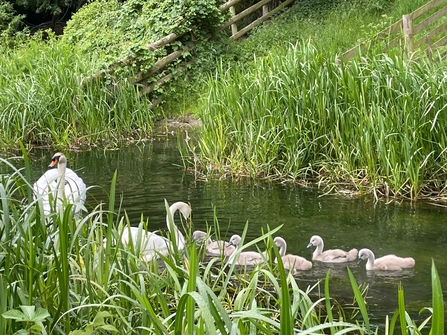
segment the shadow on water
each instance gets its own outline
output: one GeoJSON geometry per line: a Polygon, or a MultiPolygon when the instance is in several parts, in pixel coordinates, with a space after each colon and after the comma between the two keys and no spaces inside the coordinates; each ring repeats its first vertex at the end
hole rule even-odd
{"type": "MultiPolygon", "coordinates": [[[[347,301],[354,300],[346,267],[350,267],[359,285],[365,283],[369,285],[367,302],[374,324],[383,324],[386,315],[390,316],[397,310],[397,289],[400,282],[403,286],[408,310],[413,318],[422,319],[428,315],[417,316],[420,309],[431,305],[431,260],[434,259],[444,288],[447,289],[447,261],[444,256],[447,240],[446,209],[424,203],[396,202],[386,203],[382,201],[375,203],[371,197],[348,198],[336,196],[322,196],[318,190],[305,189],[288,184],[248,181],[215,180],[205,181],[195,180],[193,175],[185,172],[177,147],[177,138],[169,137],[136,146],[124,147],[116,151],[67,152],[69,166],[78,173],[91,188],[88,195],[87,206],[92,209],[100,202],[107,202],[110,185],[114,171],[118,171],[116,207],[121,206],[136,226],[142,217],[149,222],[149,230],[165,229],[165,217],[164,198],[170,203],[177,201],[186,201],[192,205],[194,229],[206,230],[207,226],[213,226],[214,209],[219,222],[221,238],[228,239],[232,234],[241,233],[247,222],[249,226],[246,240],[252,240],[267,229],[283,225],[279,233],[288,243],[288,253],[298,254],[310,260],[312,251],[306,248],[311,236],[317,234],[323,237],[326,249],[336,248],[345,249],[368,247],[379,257],[389,253],[416,258],[416,266],[412,271],[390,274],[366,272],[364,263],[335,264],[331,265],[315,262],[313,269],[296,275],[297,281],[303,285],[313,286],[317,280],[324,280],[327,270],[331,270],[330,290],[333,296],[347,301]]],[[[34,150],[31,155],[33,179],[37,179],[46,169],[53,152],[46,150],[34,150]]]]}

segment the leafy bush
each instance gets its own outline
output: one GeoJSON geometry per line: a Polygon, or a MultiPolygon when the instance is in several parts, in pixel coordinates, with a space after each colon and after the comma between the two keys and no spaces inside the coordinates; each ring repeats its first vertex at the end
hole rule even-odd
{"type": "Polygon", "coordinates": [[[122,2],[115,0],[97,0],[80,9],[67,24],[63,39],[83,52],[98,52],[105,65],[129,55],[135,56],[135,60],[132,64],[137,70],[150,68],[157,59],[171,51],[179,48],[193,37],[200,40],[206,34],[213,31],[222,22],[223,17],[218,8],[219,3],[215,1],[190,1],[180,2],[172,0],[166,1],[149,0],[151,1],[133,0],[122,2]],[[180,35],[189,33],[188,37],[176,41],[162,49],[151,51],[146,46],[172,33],[180,35]]]}
{"type": "Polygon", "coordinates": [[[13,36],[23,26],[21,21],[24,17],[24,15],[17,15],[14,9],[12,4],[4,0],[0,0],[0,36],[3,38],[9,38],[13,36]]]}

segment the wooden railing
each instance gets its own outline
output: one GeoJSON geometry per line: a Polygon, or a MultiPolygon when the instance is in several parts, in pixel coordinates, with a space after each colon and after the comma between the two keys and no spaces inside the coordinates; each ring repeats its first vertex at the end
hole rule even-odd
{"type": "Polygon", "coordinates": [[[442,58],[445,54],[444,47],[447,43],[447,0],[433,0],[409,14],[403,15],[402,19],[378,33],[375,37],[364,42],[345,52],[342,57],[345,61],[379,45],[382,47],[384,52],[400,47],[402,52],[411,57],[419,53],[424,51],[428,57],[432,58],[435,53],[442,58]]]}
{"type": "MultiPolygon", "coordinates": [[[[230,0],[220,6],[219,9],[222,13],[231,12],[231,17],[219,27],[215,33],[228,29],[228,35],[230,39],[235,40],[243,36],[255,27],[261,24],[273,15],[296,0],[286,0],[280,3],[276,0],[260,0],[255,4],[236,13],[236,6],[243,0],[230,0]],[[246,26],[241,26],[242,18],[244,23],[249,22],[246,26]]],[[[170,80],[175,75],[171,72],[164,73],[167,66],[181,57],[187,52],[191,51],[195,46],[195,41],[184,42],[184,47],[160,59],[146,72],[138,73],[134,79],[134,82],[144,84],[150,77],[161,74],[161,78],[154,82],[144,87],[141,92],[146,95],[150,93],[155,89],[170,80]]],[[[107,69],[99,71],[88,78],[89,79],[98,78],[114,72],[117,68],[131,64],[135,60],[135,56],[127,56],[110,65],[107,69]]],[[[155,42],[146,45],[147,49],[154,51],[167,45],[183,36],[173,33],[155,42]]],[[[176,72],[185,70],[192,61],[190,58],[189,60],[181,60],[180,64],[174,68],[176,72]]],[[[152,103],[157,104],[161,101],[161,97],[152,103]]],[[[214,34],[208,34],[205,39],[211,38],[214,34]]]]}

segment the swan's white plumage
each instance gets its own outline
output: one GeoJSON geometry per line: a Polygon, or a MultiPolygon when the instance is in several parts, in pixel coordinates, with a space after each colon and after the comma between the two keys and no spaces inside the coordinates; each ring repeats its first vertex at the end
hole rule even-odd
{"type": "MultiPolygon", "coordinates": [[[[157,258],[161,255],[166,256],[173,252],[174,248],[173,244],[170,240],[155,233],[146,231],[137,227],[126,227],[122,233],[121,238],[121,243],[124,245],[132,244],[135,250],[137,250],[138,242],[140,243],[139,248],[140,254],[142,259],[147,262],[157,258]]],[[[191,211],[191,209],[189,205],[183,202],[176,202],[169,207],[170,216],[173,218],[176,211],[179,210],[185,219],[189,218],[191,211]]],[[[185,238],[173,221],[172,223],[173,233],[176,240],[176,247],[178,251],[182,251],[185,247],[185,238]]],[[[169,231],[171,231],[171,227],[169,215],[166,215],[166,224],[169,231]]],[[[107,241],[104,238],[104,245],[107,241]]]]}
{"type": "Polygon", "coordinates": [[[350,251],[346,251],[339,249],[331,249],[323,251],[324,247],[324,243],[322,238],[317,235],[312,236],[308,245],[307,246],[308,248],[312,246],[317,247],[314,251],[312,256],[312,260],[330,263],[339,263],[348,262],[356,260],[358,251],[355,249],[351,249],[350,251]]]}
{"type": "Polygon", "coordinates": [[[233,235],[230,239],[228,245],[236,246],[236,251],[231,254],[228,259],[227,262],[231,264],[242,265],[255,265],[263,263],[265,261],[263,257],[260,253],[252,251],[238,252],[238,250],[240,247],[241,237],[238,235],[233,235]]]}
{"type": "Polygon", "coordinates": [[[369,249],[363,248],[358,253],[358,264],[363,260],[367,259],[366,270],[392,271],[398,271],[415,267],[415,260],[410,257],[403,258],[392,254],[381,257],[376,259],[374,253],[369,249]]]}
{"type": "MultiPolygon", "coordinates": [[[[275,237],[274,240],[275,245],[279,248],[279,253],[285,269],[292,270],[297,270],[301,271],[310,270],[312,267],[312,262],[308,261],[303,257],[291,254],[286,254],[287,246],[286,241],[281,237],[275,237]]],[[[277,263],[277,260],[274,261],[277,263]]]]}
{"type": "Polygon", "coordinates": [[[172,243],[167,239],[152,232],[147,232],[143,229],[139,229],[138,227],[126,227],[123,232],[121,236],[121,241],[123,245],[129,245],[129,243],[132,243],[134,250],[137,250],[138,242],[140,243],[139,250],[141,257],[144,261],[148,262],[155,258],[159,257],[159,255],[167,256],[172,248],[172,243]]]}
{"type": "Polygon", "coordinates": [[[236,249],[233,245],[229,245],[224,241],[220,240],[214,241],[208,236],[206,232],[198,230],[193,232],[192,239],[194,241],[205,241],[206,253],[211,256],[223,256],[227,257],[231,255],[236,249]]]}
{"type": "Polygon", "coordinates": [[[79,213],[84,207],[84,203],[86,199],[87,191],[86,185],[80,177],[72,170],[66,167],[67,161],[65,156],[61,153],[57,153],[52,157],[54,163],[49,166],[59,165],[57,169],[49,169],[33,184],[34,195],[34,199],[41,199],[42,201],[44,213],[48,215],[51,211],[52,205],[49,200],[59,198],[58,205],[62,199],[66,199],[69,203],[73,204],[75,213],[79,213]]]}

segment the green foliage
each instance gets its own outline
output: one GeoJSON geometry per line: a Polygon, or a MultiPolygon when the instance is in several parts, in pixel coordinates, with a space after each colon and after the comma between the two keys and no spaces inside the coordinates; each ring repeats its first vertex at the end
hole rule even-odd
{"type": "Polygon", "coordinates": [[[101,330],[113,333],[119,332],[118,331],[114,326],[109,324],[106,322],[106,318],[110,318],[114,316],[110,313],[105,311],[101,311],[97,313],[92,322],[85,327],[85,330],[78,330],[72,331],[68,334],[71,335],[91,335],[98,334],[98,330],[99,332],[101,330]]]}
{"type": "MultiPolygon", "coordinates": [[[[123,229],[130,224],[126,216],[114,210],[116,173],[112,181],[108,211],[102,208],[108,206],[100,204],[83,218],[75,218],[69,206],[63,206],[62,211],[50,213],[47,218],[40,211],[35,200],[21,196],[28,193],[32,187],[25,177],[29,172],[17,169],[8,161],[0,158],[0,163],[7,165],[12,172],[3,176],[0,185],[0,228],[2,235],[0,242],[0,266],[2,270],[0,277],[0,313],[0,332],[5,335],[20,334],[59,334],[82,335],[104,333],[128,334],[133,333],[143,334],[194,333],[276,334],[293,333],[304,330],[309,334],[332,329],[350,329],[361,332],[361,326],[347,322],[325,322],[319,318],[319,307],[321,300],[313,301],[309,294],[315,287],[302,290],[291,274],[287,274],[280,264],[276,267],[271,263],[247,271],[234,265],[213,261],[203,264],[194,244],[188,244],[184,253],[176,251],[161,260],[148,263],[143,262],[133,248],[114,242],[113,236],[119,237],[123,229]]],[[[281,228],[279,227],[245,244],[243,249],[268,239],[281,228]]]]}
{"type": "Polygon", "coordinates": [[[45,330],[43,323],[50,315],[47,310],[41,308],[35,309],[35,306],[25,306],[21,305],[20,308],[22,310],[10,310],[2,314],[3,318],[7,319],[16,320],[14,321],[25,323],[25,324],[22,334],[42,334],[46,335],[47,333],[45,330]]]}
{"type": "Polygon", "coordinates": [[[416,199],[431,191],[442,192],[444,186],[435,180],[445,180],[445,167],[447,138],[444,131],[447,94],[445,87],[445,72],[437,65],[422,61],[416,62],[403,60],[400,56],[364,56],[362,60],[336,64],[334,54],[320,51],[309,43],[303,42],[292,47],[255,60],[250,68],[229,68],[223,63],[215,78],[210,76],[206,106],[200,114],[204,126],[199,145],[201,165],[205,171],[207,166],[217,166],[216,172],[232,170],[235,174],[301,179],[315,179],[326,185],[341,182],[348,182],[359,191],[409,197],[416,199]]]}
{"type": "Polygon", "coordinates": [[[68,42],[76,48],[83,52],[90,52],[95,49],[104,64],[109,64],[129,55],[135,58],[131,65],[138,70],[149,69],[159,57],[166,55],[170,50],[176,50],[183,45],[182,39],[176,41],[167,46],[156,51],[149,50],[146,46],[172,33],[180,35],[188,33],[187,42],[193,34],[195,40],[202,38],[208,33],[213,31],[222,22],[223,17],[218,8],[218,1],[159,1],[153,0],[149,1],[133,0],[122,2],[115,0],[100,0],[92,2],[78,11],[68,23],[64,33],[63,40],[68,42]]]}
{"type": "MultiPolygon", "coordinates": [[[[431,320],[431,326],[429,334],[434,335],[444,335],[444,304],[441,284],[434,261],[432,261],[431,275],[432,295],[432,307],[428,307],[421,309],[421,312],[427,310],[431,311],[432,315],[427,318],[418,325],[411,318],[405,308],[404,289],[400,283],[398,287],[397,300],[398,303],[397,310],[392,317],[390,323],[387,315],[385,323],[385,334],[390,335],[394,335],[396,329],[397,319],[399,319],[400,329],[398,334],[414,334],[418,335],[422,334],[431,320]]],[[[363,319],[365,330],[364,328],[365,333],[369,334],[371,333],[369,316],[368,315],[365,300],[360,291],[357,283],[349,267],[347,269],[354,294],[354,298],[357,303],[363,319]]],[[[375,332],[377,335],[377,330],[375,332]]]]}
{"type": "Polygon", "coordinates": [[[3,70],[0,80],[0,103],[3,107],[0,113],[0,119],[3,125],[0,131],[0,143],[3,148],[13,147],[19,141],[38,145],[81,146],[85,144],[95,145],[114,146],[124,137],[143,138],[150,134],[155,115],[149,108],[149,101],[140,95],[138,87],[127,81],[86,80],[85,78],[92,70],[92,66],[96,61],[95,55],[80,54],[66,44],[60,43],[53,37],[44,42],[37,36],[21,48],[1,55],[0,64],[3,70]]]}
{"type": "MultiPolygon", "coordinates": [[[[205,36],[215,31],[225,17],[218,8],[221,1],[161,1],[153,0],[149,1],[133,0],[122,2],[115,0],[99,0],[92,2],[78,11],[68,23],[61,40],[83,53],[89,53],[93,52],[97,55],[99,62],[97,69],[104,68],[108,69],[110,65],[121,60],[126,60],[118,67],[113,67],[113,77],[123,79],[134,78],[137,73],[142,74],[145,78],[141,83],[147,85],[154,83],[168,75],[172,76],[163,87],[155,87],[154,92],[149,95],[149,99],[154,101],[161,95],[173,97],[173,104],[179,101],[185,76],[176,82],[179,77],[179,67],[196,57],[203,59],[196,64],[208,64],[204,66],[198,65],[205,72],[205,67],[209,67],[209,59],[213,60],[213,69],[217,48],[211,47],[205,36]],[[182,48],[192,40],[195,42],[194,50],[182,54],[180,58],[171,63],[160,73],[145,74],[158,61],[167,55],[182,48]],[[161,39],[172,33],[181,36],[174,41],[155,50],[149,50],[148,45],[161,39]]],[[[187,86],[191,86],[188,78],[187,86]]]]}
{"type": "Polygon", "coordinates": [[[426,0],[415,0],[395,1],[379,0],[375,1],[361,0],[354,1],[350,0],[326,1],[305,0],[298,1],[286,11],[275,17],[265,25],[261,25],[252,31],[249,38],[243,39],[232,45],[222,57],[225,62],[239,62],[243,64],[250,63],[253,59],[253,55],[260,57],[277,52],[276,50],[295,44],[300,40],[310,40],[316,47],[341,54],[362,41],[374,35],[378,32],[401,18],[402,14],[407,14],[426,3],[426,0]]]}
{"type": "Polygon", "coordinates": [[[445,309],[444,305],[443,294],[440,278],[435,265],[434,260],[432,260],[432,267],[431,271],[432,281],[432,326],[430,332],[431,335],[443,335],[444,333],[445,309]]]}
{"type": "Polygon", "coordinates": [[[32,11],[36,13],[48,14],[53,15],[57,15],[61,14],[65,8],[71,4],[69,0],[15,0],[14,2],[17,7],[32,11]]]}
{"type": "Polygon", "coordinates": [[[22,19],[26,16],[22,15],[17,15],[12,4],[5,0],[0,0],[0,35],[2,39],[9,38],[13,37],[16,32],[23,26],[22,19]]]}
{"type": "MultiPolygon", "coordinates": [[[[216,259],[204,264],[194,242],[187,245],[185,252],[176,251],[161,260],[148,263],[143,262],[133,248],[114,242],[113,236],[119,237],[123,229],[130,224],[126,216],[114,210],[116,173],[112,180],[108,209],[106,204],[100,204],[83,218],[74,218],[70,206],[63,206],[63,211],[51,213],[47,218],[40,212],[36,200],[22,195],[30,193],[32,187],[26,177],[30,172],[17,169],[9,161],[0,158],[0,163],[8,166],[11,173],[1,176],[0,191],[0,266],[2,270],[0,277],[0,332],[5,335],[22,334],[58,334],[85,335],[102,333],[131,334],[203,333],[266,334],[343,334],[348,333],[371,334],[364,293],[360,291],[349,268],[348,272],[356,301],[363,319],[337,321],[333,314],[335,300],[329,295],[329,272],[326,277],[323,296],[316,299],[314,293],[318,284],[303,290],[290,272],[286,272],[279,257],[279,263],[268,262],[255,268],[245,269],[216,259]],[[320,309],[323,305],[331,312],[326,314],[320,309]]],[[[416,325],[405,311],[402,288],[398,292],[398,308],[387,331],[392,335],[398,318],[406,318],[401,325],[408,325],[418,335],[431,319],[432,334],[442,334],[444,309],[440,281],[434,263],[432,269],[433,313],[420,325],[416,325]]],[[[271,239],[282,227],[278,227],[241,246],[237,252],[271,239]]],[[[278,251],[268,249],[269,243],[265,242],[267,254],[278,256],[278,251]]],[[[241,236],[246,236],[247,224],[241,236]]]]}
{"type": "Polygon", "coordinates": [[[117,37],[118,32],[115,27],[120,15],[119,11],[120,5],[119,1],[109,0],[95,1],[81,8],[78,12],[74,14],[72,19],[67,22],[62,40],[67,42],[74,46],[80,53],[97,53],[100,57],[104,57],[105,61],[110,61],[115,60],[119,55],[127,53],[122,51],[125,47],[129,48],[126,43],[121,43],[117,37]]]}

